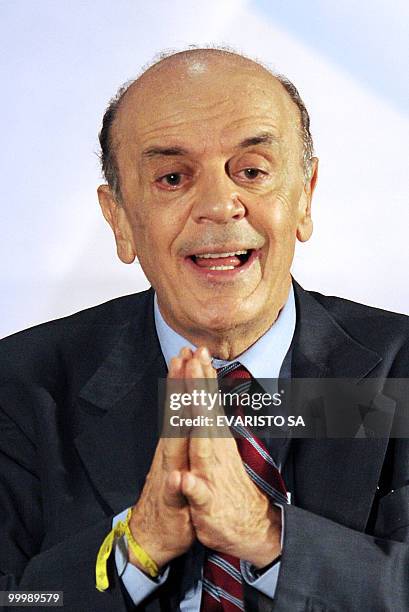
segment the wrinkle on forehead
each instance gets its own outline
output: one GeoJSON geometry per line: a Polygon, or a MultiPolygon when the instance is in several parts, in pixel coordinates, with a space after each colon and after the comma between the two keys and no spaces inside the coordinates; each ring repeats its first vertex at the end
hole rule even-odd
{"type": "Polygon", "coordinates": [[[185,86],[190,88],[191,97],[198,101],[197,94],[198,89],[202,86],[202,91],[208,86],[213,87],[218,81],[221,88],[233,79],[239,78],[243,89],[249,89],[256,80],[266,92],[266,96],[270,95],[268,89],[270,88],[292,105],[293,104],[277,79],[265,68],[254,61],[237,54],[211,49],[200,49],[181,52],[165,58],[145,71],[128,89],[121,102],[120,116],[122,110],[129,112],[131,106],[139,106],[139,110],[143,111],[146,106],[160,98],[180,94],[185,86]]]}
{"type": "Polygon", "coordinates": [[[213,50],[191,50],[170,56],[147,70],[126,92],[114,123],[112,133],[114,146],[117,152],[126,143],[152,136],[163,129],[167,132],[175,132],[186,122],[191,123],[195,121],[195,111],[198,110],[197,121],[201,123],[226,118],[230,124],[234,122],[234,100],[245,99],[252,102],[251,107],[254,118],[260,114],[270,113],[274,124],[280,115],[287,125],[295,127],[299,122],[298,110],[280,83],[267,69],[253,61],[236,54],[213,50]]]}

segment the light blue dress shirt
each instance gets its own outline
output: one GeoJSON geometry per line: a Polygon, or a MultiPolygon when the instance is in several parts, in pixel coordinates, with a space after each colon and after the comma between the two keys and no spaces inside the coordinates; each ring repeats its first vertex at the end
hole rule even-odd
{"type": "MultiPolygon", "coordinates": [[[[293,289],[291,285],[288,298],[276,321],[262,337],[233,361],[239,361],[257,379],[271,379],[278,378],[282,364],[290,346],[294,333],[296,321],[296,313],[293,289]]],[[[168,579],[169,567],[156,579],[151,578],[127,561],[127,545],[125,537],[116,542],[115,553],[115,560],[118,573],[133,602],[136,606],[168,579]]],[[[184,577],[181,587],[182,597],[180,605],[181,612],[199,612],[202,590],[202,575],[204,556],[204,548],[197,541],[188,554],[190,557],[187,563],[191,570],[184,577]]],[[[165,321],[160,312],[155,294],[154,306],[155,326],[164,358],[168,367],[172,357],[177,356],[182,347],[187,346],[193,350],[197,348],[171,328],[165,321]]],[[[241,572],[244,580],[269,597],[274,598],[280,567],[279,561],[256,579],[249,563],[241,561],[241,572]]],[[[213,367],[218,368],[232,362],[216,359],[212,359],[213,367]]],[[[113,518],[113,524],[125,519],[128,509],[113,518]]],[[[284,524],[282,530],[282,544],[283,542],[284,524]]]]}

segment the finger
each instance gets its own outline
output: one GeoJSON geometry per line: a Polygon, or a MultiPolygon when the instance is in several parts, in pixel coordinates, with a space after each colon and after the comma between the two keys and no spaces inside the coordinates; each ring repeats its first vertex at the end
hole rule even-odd
{"type": "MultiPolygon", "coordinates": [[[[172,426],[172,417],[178,409],[179,403],[179,399],[184,392],[185,388],[184,381],[184,371],[183,358],[179,357],[174,357],[170,360],[165,392],[164,403],[164,408],[162,424],[162,431],[161,435],[164,440],[168,440],[176,437],[181,438],[186,437],[185,432],[172,426]]],[[[172,449],[172,444],[168,444],[169,448],[172,449]]],[[[186,465],[176,466],[183,468],[186,465]]]]}
{"type": "Polygon", "coordinates": [[[188,392],[192,397],[192,407],[191,414],[193,418],[198,417],[204,417],[205,421],[196,422],[191,431],[189,436],[213,437],[216,432],[214,430],[214,409],[218,401],[217,375],[211,364],[211,359],[209,351],[206,347],[199,347],[194,353],[192,359],[186,363],[186,385],[188,392]],[[197,395],[193,396],[196,390],[197,395]]]}
{"type": "Polygon", "coordinates": [[[181,490],[188,502],[193,508],[202,509],[210,504],[210,492],[204,481],[190,472],[187,472],[182,475],[181,490]]]}
{"type": "Polygon", "coordinates": [[[192,357],[186,361],[185,368],[186,377],[191,379],[200,378],[204,377],[203,367],[201,361],[198,356],[192,354],[192,357]]]}
{"type": "Polygon", "coordinates": [[[186,362],[185,372],[186,374],[186,385],[190,393],[192,389],[198,389],[206,392],[206,396],[210,393],[217,393],[217,376],[216,372],[211,364],[211,359],[208,351],[205,347],[201,347],[195,351],[195,352],[190,360],[186,362]]]}
{"type": "Polygon", "coordinates": [[[169,368],[168,377],[173,378],[184,378],[184,373],[185,365],[186,361],[192,358],[193,354],[192,350],[188,347],[183,347],[179,352],[179,354],[171,359],[169,364],[169,368]]]}
{"type": "Polygon", "coordinates": [[[201,362],[197,357],[192,356],[185,364],[185,379],[186,391],[191,394],[192,394],[194,390],[200,390],[203,386],[204,381],[199,379],[204,379],[204,374],[201,362]]]}
{"type": "Polygon", "coordinates": [[[211,355],[207,347],[203,346],[195,350],[194,356],[200,360],[205,378],[212,379],[216,379],[217,375],[216,371],[212,365],[211,355]]]}
{"type": "MultiPolygon", "coordinates": [[[[204,378],[204,385],[203,387],[212,398],[217,401],[218,389],[217,373],[215,369],[212,364],[211,356],[209,350],[204,346],[199,348],[194,352],[194,357],[198,358],[201,364],[204,378]]],[[[211,406],[214,407],[214,402],[211,406]]]]}
{"type": "Polygon", "coordinates": [[[186,363],[192,358],[193,354],[192,350],[189,347],[185,346],[179,351],[178,358],[181,362],[181,369],[179,378],[184,379],[186,375],[185,376],[185,371],[186,363]]]}
{"type": "Polygon", "coordinates": [[[190,439],[188,448],[189,458],[189,466],[202,474],[210,473],[215,462],[215,456],[214,439],[208,436],[204,438],[204,432],[198,432],[202,435],[195,435],[193,431],[190,439]]]}
{"type": "Polygon", "coordinates": [[[178,470],[173,470],[167,477],[165,482],[164,495],[164,501],[167,506],[175,508],[179,508],[186,505],[186,499],[182,492],[182,472],[178,470]]]}
{"type": "Polygon", "coordinates": [[[188,469],[188,440],[186,437],[172,436],[172,437],[161,438],[162,464],[162,469],[169,473],[175,470],[181,470],[188,469]]]}
{"type": "Polygon", "coordinates": [[[182,348],[179,353],[179,357],[185,361],[185,362],[190,359],[192,358],[193,354],[192,350],[188,347],[187,348],[186,346],[182,348]]]}
{"type": "MultiPolygon", "coordinates": [[[[208,389],[207,384],[207,379],[205,378],[203,365],[199,356],[194,356],[191,360],[186,363],[186,388],[191,397],[191,414],[193,418],[198,417],[208,417],[211,413],[211,394],[208,389]]],[[[208,435],[207,431],[210,427],[205,427],[200,424],[196,424],[191,430],[190,435],[208,435]]]]}
{"type": "Polygon", "coordinates": [[[179,355],[178,357],[174,357],[170,360],[168,374],[168,378],[176,379],[179,378],[183,378],[183,373],[184,365],[183,360],[179,355]]]}
{"type": "Polygon", "coordinates": [[[224,410],[222,398],[219,392],[217,373],[216,369],[213,367],[210,354],[207,347],[200,347],[194,352],[194,357],[199,358],[206,381],[206,391],[208,395],[206,406],[209,411],[207,414],[213,418],[212,425],[200,428],[200,431],[193,432],[193,435],[212,438],[231,436],[231,433],[227,425],[223,423],[221,426],[216,420],[218,415],[224,416],[224,410]]]}

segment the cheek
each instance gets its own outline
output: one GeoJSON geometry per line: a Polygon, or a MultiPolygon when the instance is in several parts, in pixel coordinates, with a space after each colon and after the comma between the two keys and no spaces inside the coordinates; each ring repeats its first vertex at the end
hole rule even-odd
{"type": "Polygon", "coordinates": [[[131,218],[134,241],[138,257],[142,263],[152,261],[156,265],[158,260],[162,260],[164,266],[169,260],[169,255],[172,249],[172,245],[180,230],[181,221],[175,213],[145,201],[134,207],[131,218]]]}
{"type": "Polygon", "coordinates": [[[148,220],[146,215],[143,210],[138,207],[138,211],[135,207],[132,214],[132,226],[134,233],[138,235],[138,237],[142,234],[146,233],[147,228],[149,224],[148,225],[148,220]]]}
{"type": "Polygon", "coordinates": [[[131,217],[131,227],[134,244],[135,249],[137,253],[138,259],[142,259],[144,252],[149,252],[148,250],[151,239],[149,232],[149,220],[142,210],[138,208],[137,212],[133,207],[131,217]]]}
{"type": "Polygon", "coordinates": [[[274,240],[275,242],[279,242],[280,238],[285,239],[292,235],[295,235],[297,224],[297,218],[295,206],[287,196],[283,194],[275,194],[270,200],[263,200],[258,203],[257,209],[258,213],[257,218],[257,229],[274,240]]]}

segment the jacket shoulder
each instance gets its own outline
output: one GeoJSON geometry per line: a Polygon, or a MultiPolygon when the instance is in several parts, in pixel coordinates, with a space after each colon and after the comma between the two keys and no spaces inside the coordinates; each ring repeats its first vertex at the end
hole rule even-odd
{"type": "Polygon", "coordinates": [[[81,361],[86,354],[88,369],[92,371],[93,364],[97,365],[101,361],[101,357],[108,351],[121,329],[133,318],[135,319],[135,330],[137,334],[139,316],[143,325],[144,314],[152,296],[151,289],[139,293],[123,296],[59,319],[46,322],[13,334],[0,340],[0,381],[21,376],[39,378],[42,372],[47,372],[48,376],[60,369],[61,364],[72,363],[76,360],[81,361]]]}
{"type": "Polygon", "coordinates": [[[409,346],[409,316],[366,305],[343,298],[334,296],[329,296],[313,291],[307,292],[322,306],[337,323],[345,331],[357,341],[381,354],[391,350],[396,353],[401,349],[409,346]]]}

